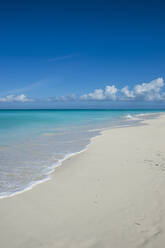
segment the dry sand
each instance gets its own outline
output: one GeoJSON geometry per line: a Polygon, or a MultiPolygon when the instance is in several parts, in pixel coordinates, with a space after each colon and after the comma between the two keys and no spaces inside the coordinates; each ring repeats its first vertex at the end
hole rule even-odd
{"type": "Polygon", "coordinates": [[[165,116],[162,115],[157,119],[145,121],[145,125],[142,126],[112,129],[104,131],[101,136],[94,138],[89,146],[88,150],[65,161],[62,166],[58,168],[52,176],[51,180],[37,186],[31,190],[19,195],[9,198],[0,200],[0,248],[36,248],[40,247],[45,248],[84,248],[88,247],[109,248],[132,248],[136,247],[157,248],[161,248],[165,247],[165,142],[165,116]]]}

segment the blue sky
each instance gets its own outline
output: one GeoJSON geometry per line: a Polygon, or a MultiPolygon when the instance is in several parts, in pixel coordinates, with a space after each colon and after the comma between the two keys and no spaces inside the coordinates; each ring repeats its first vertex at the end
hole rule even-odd
{"type": "Polygon", "coordinates": [[[27,0],[21,1],[16,0],[12,1],[7,0],[0,3],[0,30],[1,34],[0,45],[0,107],[12,107],[16,106],[25,107],[54,107],[80,106],[91,107],[142,107],[164,107],[164,82],[165,74],[164,67],[165,51],[164,47],[165,41],[165,1],[108,1],[104,0],[86,1],[57,1],[27,0]],[[136,90],[141,86],[141,92],[136,90]]]}

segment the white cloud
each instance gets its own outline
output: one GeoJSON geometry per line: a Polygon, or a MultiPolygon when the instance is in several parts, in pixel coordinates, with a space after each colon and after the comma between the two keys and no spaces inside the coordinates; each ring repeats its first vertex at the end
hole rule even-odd
{"type": "Polygon", "coordinates": [[[128,89],[128,86],[125,86],[125,87],[121,89],[121,93],[122,93],[125,100],[131,99],[149,101],[158,100],[162,100],[162,97],[161,90],[164,85],[164,81],[163,78],[160,77],[148,83],[144,83],[135,85],[132,91],[128,89]]]}
{"type": "Polygon", "coordinates": [[[123,94],[126,98],[133,99],[135,97],[134,92],[129,90],[128,87],[129,86],[126,86],[121,89],[121,93],[123,93],[123,94]]]}
{"type": "Polygon", "coordinates": [[[58,97],[57,100],[67,101],[72,100],[70,101],[75,100],[76,100],[76,95],[74,94],[70,94],[72,95],[66,95],[58,97]]]}
{"type": "Polygon", "coordinates": [[[118,89],[113,85],[111,86],[106,86],[105,89],[105,98],[108,99],[112,100],[116,100],[116,96],[118,89]]]}
{"type": "Polygon", "coordinates": [[[125,101],[129,100],[136,101],[154,101],[165,100],[165,93],[162,93],[162,87],[164,86],[164,82],[163,78],[160,77],[148,83],[144,83],[135,85],[131,91],[128,86],[129,85],[124,86],[121,90],[117,89],[115,85],[109,86],[108,84],[103,91],[103,89],[95,89],[93,92],[80,96],[81,101],[82,100],[111,100],[115,101],[116,100],[125,101]]]}
{"type": "Polygon", "coordinates": [[[137,95],[139,94],[139,95],[153,91],[151,92],[159,92],[162,86],[163,88],[164,84],[163,78],[158,78],[154,80],[149,83],[143,83],[140,85],[135,85],[134,90],[137,95]]]}
{"type": "Polygon", "coordinates": [[[48,98],[48,101],[50,102],[53,101],[51,102],[58,101],[73,101],[77,99],[77,96],[74,94],[69,95],[57,96],[48,98]]]}
{"type": "Polygon", "coordinates": [[[118,90],[117,89],[114,85],[110,86],[108,86],[110,85],[106,86],[104,90],[100,89],[95,89],[94,92],[82,95],[80,98],[82,100],[109,100],[107,99],[111,100],[115,100],[116,98],[116,94],[118,90]]]}
{"type": "Polygon", "coordinates": [[[29,98],[23,94],[19,94],[21,95],[9,95],[4,97],[0,97],[0,102],[31,102],[34,100],[30,98],[29,98]]]}
{"type": "Polygon", "coordinates": [[[93,93],[86,94],[81,96],[80,99],[85,100],[104,100],[105,98],[104,94],[102,89],[95,89],[93,93]]]}

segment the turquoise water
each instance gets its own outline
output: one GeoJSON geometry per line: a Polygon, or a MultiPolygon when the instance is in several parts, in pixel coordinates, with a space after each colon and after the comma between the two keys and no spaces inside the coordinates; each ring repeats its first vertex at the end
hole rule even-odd
{"type": "Polygon", "coordinates": [[[157,117],[155,116],[159,113],[164,111],[156,110],[107,110],[0,110],[0,197],[10,196],[23,191],[33,186],[38,183],[48,179],[49,176],[56,166],[60,165],[64,159],[86,148],[93,136],[99,135],[100,131],[102,128],[126,125],[131,125],[138,124],[141,119],[157,117]]]}

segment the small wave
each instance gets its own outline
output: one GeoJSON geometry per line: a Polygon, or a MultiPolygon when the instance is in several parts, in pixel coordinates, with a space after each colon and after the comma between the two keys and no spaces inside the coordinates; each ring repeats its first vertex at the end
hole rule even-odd
{"type": "Polygon", "coordinates": [[[136,116],[128,114],[127,116],[126,114],[126,118],[129,120],[138,120],[140,119],[136,116]]]}
{"type": "Polygon", "coordinates": [[[56,162],[52,164],[52,167],[48,169],[47,176],[46,174],[44,179],[33,182],[29,183],[29,185],[27,186],[25,186],[25,188],[21,190],[16,191],[11,193],[9,192],[5,192],[1,194],[0,195],[0,199],[9,198],[23,193],[32,189],[37,185],[47,181],[51,179],[51,175],[55,170],[57,167],[61,166],[64,161],[78,154],[85,152],[88,148],[88,146],[91,142],[91,140],[87,146],[83,149],[79,151],[74,153],[70,153],[65,155],[64,158],[60,159],[56,162]]]}

